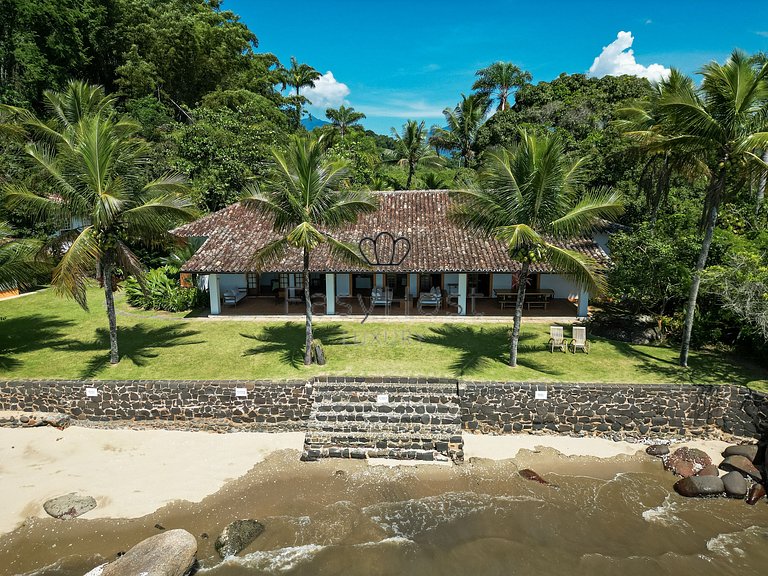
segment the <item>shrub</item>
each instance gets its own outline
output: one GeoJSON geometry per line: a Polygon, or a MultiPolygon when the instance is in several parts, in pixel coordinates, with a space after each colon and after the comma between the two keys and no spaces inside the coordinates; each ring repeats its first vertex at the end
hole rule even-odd
{"type": "Polygon", "coordinates": [[[149,271],[146,275],[144,281],[144,290],[135,278],[129,277],[125,283],[126,299],[131,306],[148,310],[162,310],[172,312],[183,311],[202,306],[205,302],[206,292],[195,287],[189,288],[181,287],[178,276],[178,272],[174,267],[164,266],[149,271]]]}

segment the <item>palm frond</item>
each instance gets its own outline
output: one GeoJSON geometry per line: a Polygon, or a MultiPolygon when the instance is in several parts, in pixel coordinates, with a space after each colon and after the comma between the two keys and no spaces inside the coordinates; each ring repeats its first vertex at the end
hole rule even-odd
{"type": "Polygon", "coordinates": [[[86,280],[94,274],[97,263],[101,257],[101,252],[94,237],[95,228],[88,226],[76,238],[69,247],[59,263],[53,271],[52,286],[55,292],[72,298],[84,309],[88,310],[86,295],[86,280]]]}
{"type": "Polygon", "coordinates": [[[573,236],[593,231],[596,224],[602,219],[613,220],[623,212],[624,208],[620,192],[604,191],[587,194],[566,214],[552,222],[552,230],[555,235],[561,237],[573,236]]]}
{"type": "Polygon", "coordinates": [[[569,275],[578,287],[587,291],[593,296],[598,296],[604,293],[606,288],[606,282],[604,276],[600,273],[601,269],[595,260],[581,253],[556,246],[552,244],[546,244],[545,249],[547,259],[554,269],[561,273],[569,275]]]}

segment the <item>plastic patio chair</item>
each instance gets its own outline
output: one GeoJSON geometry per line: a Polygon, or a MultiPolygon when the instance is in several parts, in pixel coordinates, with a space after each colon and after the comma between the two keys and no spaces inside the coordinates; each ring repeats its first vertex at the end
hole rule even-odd
{"type": "Polygon", "coordinates": [[[548,344],[551,353],[553,353],[555,349],[559,348],[562,352],[566,352],[568,347],[567,341],[565,340],[562,326],[556,326],[552,325],[554,326],[550,326],[550,338],[548,344]]]}
{"type": "Polygon", "coordinates": [[[590,344],[586,336],[586,327],[581,327],[573,326],[573,338],[570,343],[570,347],[573,353],[576,353],[577,349],[581,349],[588,354],[590,349],[590,344]]]}

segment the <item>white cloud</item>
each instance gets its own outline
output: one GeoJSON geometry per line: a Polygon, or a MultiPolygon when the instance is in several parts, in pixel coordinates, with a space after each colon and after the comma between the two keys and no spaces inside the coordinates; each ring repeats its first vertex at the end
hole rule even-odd
{"type": "Polygon", "coordinates": [[[589,69],[589,75],[598,77],[609,76],[630,75],[647,78],[652,81],[658,81],[666,77],[671,73],[669,69],[660,64],[653,64],[645,66],[636,62],[633,50],[631,49],[634,39],[631,32],[620,31],[614,41],[603,49],[600,55],[596,57],[592,65],[589,69]]]}
{"type": "Polygon", "coordinates": [[[303,89],[301,94],[312,102],[313,107],[323,109],[331,107],[335,108],[345,103],[345,99],[350,93],[349,87],[345,84],[337,81],[334,77],[332,72],[328,71],[315,81],[315,86],[303,89]]]}

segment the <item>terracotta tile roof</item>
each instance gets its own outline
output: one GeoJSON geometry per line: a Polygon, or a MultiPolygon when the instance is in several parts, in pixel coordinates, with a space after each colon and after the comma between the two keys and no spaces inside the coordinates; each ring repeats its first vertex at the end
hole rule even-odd
{"type": "MultiPolygon", "coordinates": [[[[408,238],[411,243],[411,251],[400,266],[373,267],[381,271],[394,272],[508,272],[518,270],[520,265],[509,257],[502,243],[467,231],[451,223],[447,217],[452,200],[448,191],[404,191],[400,192],[377,192],[380,202],[380,209],[373,213],[360,216],[356,224],[338,231],[333,235],[339,239],[357,244],[361,239],[385,231],[408,238]]],[[[267,215],[238,203],[174,230],[174,234],[183,237],[207,237],[206,241],[184,267],[184,271],[196,273],[243,273],[255,270],[252,261],[256,251],[278,236],[272,231],[272,219],[267,215]]],[[[372,269],[356,268],[333,258],[325,246],[319,246],[311,255],[310,267],[312,272],[347,272],[368,271],[372,269]]],[[[609,258],[590,237],[580,237],[559,245],[590,256],[606,264],[609,258]]],[[[290,250],[282,260],[268,267],[271,272],[299,272],[303,269],[299,250],[290,250]]],[[[532,266],[532,272],[551,272],[545,263],[532,266]]]]}

